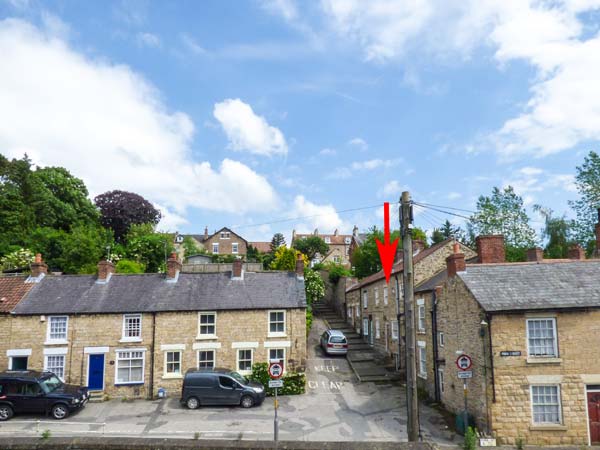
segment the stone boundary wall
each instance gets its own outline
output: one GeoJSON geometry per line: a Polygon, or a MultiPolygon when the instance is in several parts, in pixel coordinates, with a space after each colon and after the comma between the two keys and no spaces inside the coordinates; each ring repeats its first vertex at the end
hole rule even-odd
{"type": "Polygon", "coordinates": [[[357,278],[343,277],[340,278],[337,284],[334,284],[329,281],[329,272],[325,270],[320,270],[319,273],[324,282],[325,288],[325,295],[323,301],[334,309],[339,316],[345,320],[347,320],[346,301],[346,289],[357,282],[357,278]]]}
{"type": "MultiPolygon", "coordinates": [[[[259,450],[276,448],[273,441],[230,441],[141,438],[103,437],[59,438],[51,438],[44,440],[37,438],[19,438],[3,437],[0,443],[0,450],[62,450],[66,449],[75,450],[177,450],[198,449],[213,450],[236,449],[259,450]]],[[[316,442],[294,441],[281,441],[277,444],[279,449],[296,450],[434,450],[434,446],[428,443],[388,442],[316,442]]]]}

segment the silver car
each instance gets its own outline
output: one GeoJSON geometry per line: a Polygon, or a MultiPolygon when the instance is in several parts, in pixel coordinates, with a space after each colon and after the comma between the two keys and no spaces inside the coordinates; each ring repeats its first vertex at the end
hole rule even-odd
{"type": "Polygon", "coordinates": [[[348,345],[347,340],[345,336],[342,331],[336,330],[326,330],[322,335],[320,340],[320,344],[324,352],[329,355],[343,355],[347,354],[348,349],[348,345]]]}

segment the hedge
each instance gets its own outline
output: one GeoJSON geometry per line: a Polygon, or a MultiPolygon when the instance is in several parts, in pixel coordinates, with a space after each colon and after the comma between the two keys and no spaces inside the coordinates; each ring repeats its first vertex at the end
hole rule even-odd
{"type": "MultiPolygon", "coordinates": [[[[278,389],[278,395],[290,395],[305,394],[306,377],[305,374],[291,371],[287,371],[282,378],[283,382],[284,382],[283,387],[278,389]]],[[[252,380],[259,382],[265,386],[266,396],[274,396],[274,389],[268,387],[268,385],[270,378],[268,371],[268,363],[255,363],[252,368],[252,374],[248,377],[252,380]]]]}

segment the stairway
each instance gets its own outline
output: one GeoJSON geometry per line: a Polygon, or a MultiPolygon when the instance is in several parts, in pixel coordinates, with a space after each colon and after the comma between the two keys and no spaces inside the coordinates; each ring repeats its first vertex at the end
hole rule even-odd
{"type": "Polygon", "coordinates": [[[90,396],[89,398],[89,402],[92,403],[103,402],[104,400],[104,395],[105,397],[104,391],[89,391],[90,396]]]}
{"type": "Polygon", "coordinates": [[[347,359],[352,369],[360,382],[370,382],[390,381],[400,379],[400,374],[396,372],[388,370],[379,363],[380,358],[378,358],[372,346],[363,341],[362,337],[357,333],[354,328],[335,312],[332,307],[323,302],[315,302],[312,306],[313,314],[318,317],[324,320],[327,326],[331,329],[342,331],[346,337],[348,342],[348,350],[347,359]]]}

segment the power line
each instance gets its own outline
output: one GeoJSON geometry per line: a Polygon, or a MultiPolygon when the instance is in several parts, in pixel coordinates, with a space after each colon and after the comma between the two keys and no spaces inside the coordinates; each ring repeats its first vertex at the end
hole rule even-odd
{"type": "Polygon", "coordinates": [[[424,208],[427,208],[441,213],[458,217],[468,220],[471,220],[471,218],[467,216],[455,213],[430,206],[427,206],[424,204],[413,202],[414,204],[424,208]]]}
{"type": "Polygon", "coordinates": [[[476,211],[465,209],[458,208],[447,206],[441,205],[437,205],[421,202],[413,202],[414,204],[418,204],[427,207],[434,207],[447,209],[459,211],[466,212],[474,214],[476,213],[476,211]]]}

